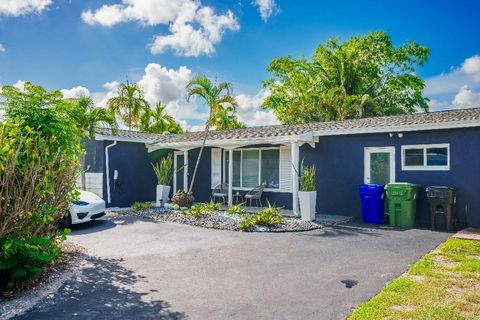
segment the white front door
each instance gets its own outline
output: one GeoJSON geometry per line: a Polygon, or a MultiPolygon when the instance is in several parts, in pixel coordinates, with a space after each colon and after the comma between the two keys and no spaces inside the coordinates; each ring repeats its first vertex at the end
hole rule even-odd
{"type": "Polygon", "coordinates": [[[367,184],[387,184],[395,181],[395,147],[366,147],[364,151],[364,182],[367,184]]]}

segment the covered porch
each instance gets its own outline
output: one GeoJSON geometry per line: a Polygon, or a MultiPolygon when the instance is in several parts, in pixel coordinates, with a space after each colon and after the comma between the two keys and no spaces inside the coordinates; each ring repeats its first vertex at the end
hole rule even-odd
{"type": "MultiPolygon", "coordinates": [[[[198,169],[194,184],[204,190],[208,188],[211,196],[213,190],[221,185],[225,202],[229,205],[245,201],[245,194],[257,187],[262,186],[263,194],[261,201],[262,206],[267,205],[267,200],[270,204],[282,207],[284,215],[299,216],[298,192],[299,186],[300,146],[307,143],[314,147],[316,140],[311,134],[301,134],[276,137],[259,137],[218,139],[215,135],[206,140],[204,150],[200,161],[203,165],[203,172],[208,165],[210,173],[207,175],[198,169]]],[[[197,153],[202,144],[203,132],[193,134],[198,138],[187,141],[169,141],[168,137],[147,146],[150,153],[159,149],[174,149],[174,167],[173,190],[188,190],[193,178],[193,173],[197,156],[193,157],[189,154],[193,152],[197,153]]],[[[248,203],[249,208],[254,211],[259,209],[248,203]]],[[[206,202],[210,199],[202,199],[206,202]]]]}

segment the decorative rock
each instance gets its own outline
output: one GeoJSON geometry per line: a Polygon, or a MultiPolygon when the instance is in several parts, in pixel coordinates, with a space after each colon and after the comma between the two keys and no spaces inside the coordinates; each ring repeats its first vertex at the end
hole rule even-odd
{"type": "MultiPolygon", "coordinates": [[[[251,216],[253,213],[239,214],[231,214],[225,211],[222,211],[206,213],[196,219],[186,211],[171,210],[162,208],[153,208],[149,210],[139,211],[123,210],[125,211],[111,211],[110,214],[119,215],[129,215],[138,216],[151,219],[162,222],[169,222],[178,223],[207,228],[211,228],[223,230],[239,231],[239,225],[242,220],[243,216],[251,216]]],[[[267,226],[256,226],[247,230],[253,232],[293,232],[306,231],[323,228],[325,225],[315,221],[302,221],[301,219],[293,217],[284,217],[282,224],[267,226]]]]}

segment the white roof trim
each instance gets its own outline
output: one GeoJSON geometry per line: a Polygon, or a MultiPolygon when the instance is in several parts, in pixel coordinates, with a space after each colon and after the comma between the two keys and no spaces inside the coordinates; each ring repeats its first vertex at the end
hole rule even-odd
{"type": "Polygon", "coordinates": [[[113,135],[104,135],[96,133],[95,136],[95,140],[102,141],[117,141],[126,142],[145,143],[152,143],[155,139],[138,138],[125,137],[113,135]]]}

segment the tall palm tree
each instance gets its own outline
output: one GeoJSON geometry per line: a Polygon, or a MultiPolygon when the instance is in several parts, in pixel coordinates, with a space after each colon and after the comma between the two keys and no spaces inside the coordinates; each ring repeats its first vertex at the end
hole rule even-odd
{"type": "Polygon", "coordinates": [[[120,117],[120,118],[130,130],[133,128],[138,128],[140,125],[140,119],[149,108],[149,104],[144,98],[143,92],[138,85],[139,84],[131,83],[127,82],[120,85],[117,96],[109,99],[107,103],[107,107],[120,117]]]}
{"type": "Polygon", "coordinates": [[[162,133],[167,131],[175,134],[183,132],[182,128],[176,121],[173,117],[166,112],[166,106],[162,105],[161,103],[157,103],[154,110],[148,109],[147,111],[141,119],[140,130],[145,132],[156,133],[162,133]]]}
{"type": "Polygon", "coordinates": [[[222,108],[229,106],[234,110],[236,109],[237,103],[235,99],[232,95],[232,87],[230,83],[223,82],[215,85],[210,79],[203,75],[198,75],[191,80],[186,86],[187,94],[187,101],[190,101],[191,97],[196,96],[202,98],[208,107],[209,111],[209,116],[206,122],[203,140],[195,166],[191,182],[189,187],[189,191],[191,194],[194,183],[198,167],[209,132],[210,127],[215,124],[218,118],[218,114],[220,113],[222,108]]]}
{"type": "MultiPolygon", "coordinates": [[[[75,107],[75,115],[78,126],[87,132],[87,137],[90,139],[94,139],[95,135],[95,128],[99,126],[109,127],[115,132],[118,128],[114,112],[108,109],[94,106],[93,100],[89,97],[79,97],[81,98],[70,99],[75,107]]],[[[81,189],[85,191],[85,156],[83,153],[80,160],[81,164],[81,189]]]]}

